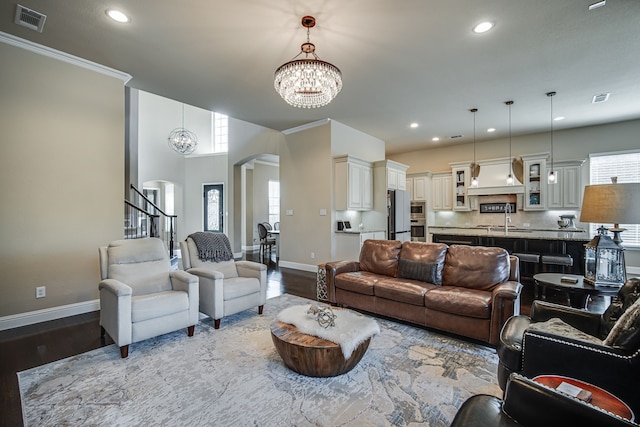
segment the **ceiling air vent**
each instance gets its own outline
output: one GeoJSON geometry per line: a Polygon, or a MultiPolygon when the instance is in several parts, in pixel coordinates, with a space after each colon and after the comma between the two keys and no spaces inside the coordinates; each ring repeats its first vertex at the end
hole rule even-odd
{"type": "Polygon", "coordinates": [[[606,93],[602,94],[594,95],[592,99],[592,103],[600,103],[608,101],[610,94],[611,93],[606,93]]]}
{"type": "Polygon", "coordinates": [[[43,30],[44,24],[47,16],[38,12],[27,8],[23,6],[18,4],[16,8],[16,12],[14,22],[19,25],[41,33],[43,30]]]}
{"type": "Polygon", "coordinates": [[[464,136],[460,134],[461,135],[456,135],[450,136],[450,139],[456,139],[461,138],[464,136]]]}

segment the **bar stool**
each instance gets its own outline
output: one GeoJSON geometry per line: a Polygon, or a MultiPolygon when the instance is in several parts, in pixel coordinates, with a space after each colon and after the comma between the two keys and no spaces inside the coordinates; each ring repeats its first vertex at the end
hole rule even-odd
{"type": "MultiPolygon", "coordinates": [[[[522,252],[520,253],[512,253],[512,255],[517,256],[521,265],[521,269],[520,267],[521,272],[524,271],[525,263],[531,265],[532,263],[533,271],[533,275],[530,276],[528,275],[526,276],[522,275],[522,277],[530,278],[531,279],[534,275],[538,273],[539,269],[540,259],[540,253],[528,253],[522,252]]],[[[537,298],[538,294],[538,289],[537,284],[534,288],[534,297],[537,298]]]]}
{"type": "Polygon", "coordinates": [[[548,265],[556,265],[562,267],[562,273],[572,273],[573,259],[570,255],[566,254],[546,254],[541,257],[543,272],[548,272],[548,265]]]}

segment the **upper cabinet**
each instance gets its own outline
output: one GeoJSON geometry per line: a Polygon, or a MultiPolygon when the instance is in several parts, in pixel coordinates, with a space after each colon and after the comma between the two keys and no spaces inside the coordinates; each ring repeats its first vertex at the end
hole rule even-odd
{"type": "Polygon", "coordinates": [[[471,164],[467,162],[463,163],[451,163],[452,169],[452,177],[453,183],[452,190],[453,210],[458,211],[471,211],[469,198],[467,192],[467,190],[470,184],[471,176],[471,164]]]}
{"type": "Polygon", "coordinates": [[[411,201],[416,202],[426,202],[428,197],[430,180],[430,173],[428,174],[424,174],[408,176],[406,180],[406,187],[411,197],[411,201]]]}
{"type": "Polygon", "coordinates": [[[556,171],[558,181],[556,185],[547,185],[548,195],[548,209],[581,209],[582,181],[582,166],[585,160],[578,160],[572,161],[554,162],[554,168],[556,171]]]}
{"type": "Polygon", "coordinates": [[[453,205],[452,200],[452,175],[449,171],[444,173],[434,173],[432,176],[432,210],[451,210],[453,205]]]}
{"type": "Polygon", "coordinates": [[[523,162],[524,198],[524,211],[539,211],[547,209],[547,173],[546,166],[547,154],[536,154],[532,155],[522,155],[523,162]]]}
{"type": "Polygon", "coordinates": [[[335,166],[335,210],[371,210],[373,207],[373,181],[372,166],[370,162],[350,156],[342,156],[334,158],[335,166]]]}
{"type": "Polygon", "coordinates": [[[390,160],[375,161],[373,167],[377,169],[380,168],[384,168],[386,179],[386,190],[400,190],[407,191],[406,182],[406,171],[409,166],[390,160]]]}

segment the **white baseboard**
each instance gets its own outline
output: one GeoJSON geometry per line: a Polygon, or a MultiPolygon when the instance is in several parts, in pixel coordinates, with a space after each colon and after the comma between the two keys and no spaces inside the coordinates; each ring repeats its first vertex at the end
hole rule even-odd
{"type": "Polygon", "coordinates": [[[99,299],[55,307],[7,316],[0,317],[0,331],[43,322],[67,317],[99,310],[100,308],[99,299]]]}
{"type": "Polygon", "coordinates": [[[312,272],[316,272],[318,271],[318,267],[317,265],[313,265],[298,263],[287,261],[280,260],[278,263],[278,266],[288,268],[312,272]]]}
{"type": "Polygon", "coordinates": [[[640,276],[640,267],[636,267],[630,266],[632,267],[627,266],[626,269],[627,273],[627,277],[635,277],[640,276]]]}

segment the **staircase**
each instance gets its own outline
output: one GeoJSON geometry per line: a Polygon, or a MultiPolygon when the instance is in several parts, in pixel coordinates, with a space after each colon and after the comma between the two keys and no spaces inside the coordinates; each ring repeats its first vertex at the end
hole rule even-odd
{"type": "Polygon", "coordinates": [[[156,237],[162,239],[168,251],[172,265],[177,265],[178,259],[174,242],[176,230],[176,215],[168,215],[134,186],[135,185],[131,185],[130,201],[125,199],[124,204],[124,239],[134,239],[150,237],[156,237]]]}

